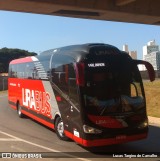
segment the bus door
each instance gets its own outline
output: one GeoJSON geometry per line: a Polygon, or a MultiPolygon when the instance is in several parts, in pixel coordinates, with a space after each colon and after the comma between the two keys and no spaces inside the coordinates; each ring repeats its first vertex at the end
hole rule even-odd
{"type": "Polygon", "coordinates": [[[74,67],[73,60],[63,55],[63,57],[55,54],[52,60],[52,72],[51,70],[52,78],[52,84],[55,95],[56,96],[60,114],[63,122],[64,124],[64,129],[67,136],[67,133],[69,137],[73,139],[73,135],[78,137],[78,130],[77,126],[79,126],[79,121],[80,117],[79,112],[80,112],[79,107],[79,99],[77,87],[76,82],[76,73],[74,67]]]}
{"type": "Polygon", "coordinates": [[[78,88],[76,80],[76,71],[73,64],[69,64],[68,67],[68,80],[69,96],[69,104],[70,102],[69,112],[71,132],[73,135],[73,139],[76,141],[78,141],[81,134],[80,129],[81,129],[80,122],[81,118],[80,117],[80,110],[79,93],[78,88]]]}

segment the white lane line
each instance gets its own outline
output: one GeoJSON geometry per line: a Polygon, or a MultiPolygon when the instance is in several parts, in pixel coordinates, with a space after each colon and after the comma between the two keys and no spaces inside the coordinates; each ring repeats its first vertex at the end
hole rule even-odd
{"type": "Polygon", "coordinates": [[[15,139],[22,140],[19,138],[9,134],[2,131],[0,131],[1,134],[8,136],[15,139]]]}
{"type": "Polygon", "coordinates": [[[0,133],[1,133],[15,139],[19,141],[21,141],[28,144],[41,148],[52,152],[59,152],[65,156],[66,156],[77,159],[84,161],[91,161],[91,160],[83,158],[78,158],[74,155],[68,154],[54,149],[46,147],[42,145],[37,144],[23,139],[17,137],[2,131],[0,131],[0,133]]]}
{"type": "Polygon", "coordinates": [[[0,141],[22,141],[17,139],[11,138],[0,138],[0,141]]]}
{"type": "Polygon", "coordinates": [[[17,150],[15,151],[26,152],[23,148],[24,148],[26,147],[20,148],[16,146],[12,145],[11,144],[11,148],[15,150],[13,151],[17,150]]]}

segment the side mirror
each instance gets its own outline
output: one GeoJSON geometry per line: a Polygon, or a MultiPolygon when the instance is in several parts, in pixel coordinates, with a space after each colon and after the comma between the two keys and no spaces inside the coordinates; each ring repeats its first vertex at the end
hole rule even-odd
{"type": "Polygon", "coordinates": [[[134,60],[137,65],[145,65],[146,68],[148,72],[149,76],[151,82],[155,80],[155,72],[153,67],[149,62],[142,60],[134,60]]]}

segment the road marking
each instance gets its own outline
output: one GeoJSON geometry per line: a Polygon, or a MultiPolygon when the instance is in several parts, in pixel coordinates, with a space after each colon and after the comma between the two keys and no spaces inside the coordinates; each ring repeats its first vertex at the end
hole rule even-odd
{"type": "Polygon", "coordinates": [[[0,133],[10,137],[18,141],[20,141],[34,146],[47,150],[53,152],[59,152],[65,156],[66,156],[77,159],[84,161],[91,161],[91,160],[83,158],[78,158],[74,155],[68,154],[54,149],[46,147],[45,146],[34,143],[20,138],[15,136],[2,131],[0,131],[0,133]]]}
{"type": "Polygon", "coordinates": [[[10,134],[6,133],[2,131],[0,131],[0,133],[10,137],[16,139],[21,140],[21,139],[10,134]]]}
{"type": "Polygon", "coordinates": [[[0,138],[0,141],[22,141],[17,139],[11,138],[0,138]]]}
{"type": "MultiPolygon", "coordinates": [[[[17,150],[21,152],[26,152],[24,149],[17,147],[13,145],[11,145],[11,148],[17,150]]],[[[23,148],[24,148],[24,147],[23,146],[23,148]]]]}

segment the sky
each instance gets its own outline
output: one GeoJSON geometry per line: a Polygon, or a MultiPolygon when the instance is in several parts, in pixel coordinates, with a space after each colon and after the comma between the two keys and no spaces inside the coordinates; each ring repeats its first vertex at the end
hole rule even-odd
{"type": "Polygon", "coordinates": [[[156,44],[160,45],[160,26],[126,23],[116,22],[97,20],[81,19],[75,18],[70,18],[55,16],[16,12],[0,11],[0,48],[6,47],[9,48],[17,48],[27,50],[33,52],[39,53],[46,50],[69,45],[89,43],[104,43],[113,45],[117,47],[122,50],[122,45],[127,44],[130,51],[135,49],[138,53],[138,59],[142,59],[142,47],[147,44],[148,41],[155,40],[156,44]]]}

